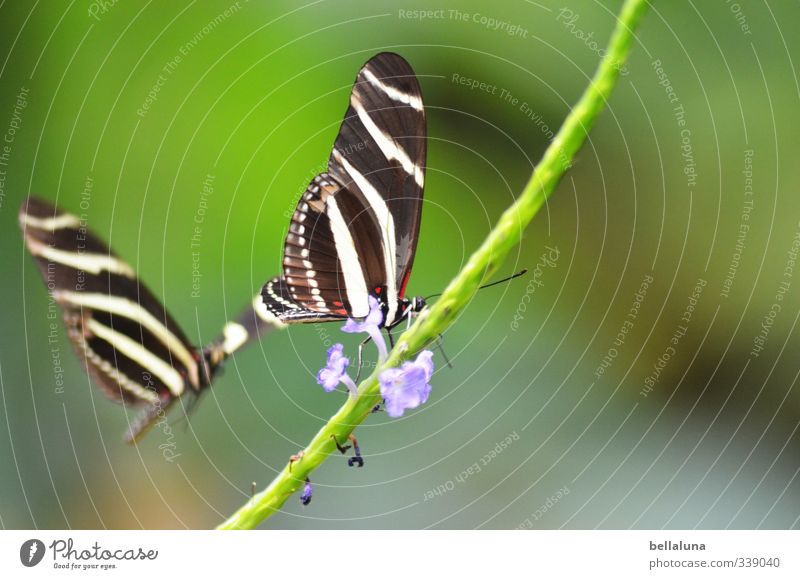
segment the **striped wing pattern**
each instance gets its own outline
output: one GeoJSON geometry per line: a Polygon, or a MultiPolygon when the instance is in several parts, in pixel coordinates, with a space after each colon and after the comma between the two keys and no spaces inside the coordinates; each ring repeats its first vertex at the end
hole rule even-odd
{"type": "Polygon", "coordinates": [[[129,431],[129,441],[141,435],[172,402],[188,392],[199,392],[208,386],[221,362],[265,331],[292,323],[329,321],[363,317],[369,312],[368,297],[374,295],[382,302],[385,326],[395,322],[411,269],[418,235],[425,173],[426,125],[419,84],[409,64],[397,54],[382,53],[369,60],[360,70],[325,173],[312,180],[294,212],[284,247],[284,275],[271,279],[240,317],[226,324],[220,337],[202,350],[194,347],[160,302],[141,282],[133,269],[86,227],[85,221],[33,196],[20,207],[19,219],[27,249],[33,255],[53,301],[61,307],[70,340],[99,387],[113,400],[146,407],[129,431]]]}
{"type": "Polygon", "coordinates": [[[270,314],[285,324],[291,324],[311,322],[320,322],[344,320],[346,315],[331,313],[322,313],[298,305],[293,299],[283,276],[276,276],[268,281],[262,288],[261,299],[264,307],[270,314]]]}
{"type": "Polygon", "coordinates": [[[322,314],[357,317],[365,316],[369,312],[367,299],[370,291],[385,285],[385,265],[381,230],[364,198],[343,187],[328,174],[321,174],[312,181],[293,215],[284,248],[284,277],[292,301],[303,308],[322,314]]]}
{"type": "Polygon", "coordinates": [[[19,216],[27,248],[34,257],[53,300],[62,307],[69,338],[98,384],[110,398],[131,404],[160,403],[182,395],[187,388],[199,390],[205,379],[198,353],[162,305],[138,279],[130,266],[119,258],[74,215],[60,211],[46,201],[30,197],[22,206],[19,216]]]}
{"type": "Polygon", "coordinates": [[[132,423],[127,439],[132,440],[143,434],[156,418],[163,414],[172,402],[187,392],[198,392],[208,385],[219,365],[230,355],[268,329],[283,325],[267,312],[258,296],[236,321],[226,324],[222,336],[202,351],[193,346],[160,302],[136,276],[134,270],[88,229],[85,221],[72,214],[61,211],[47,201],[32,197],[24,202],[18,215],[27,249],[34,257],[52,299],[62,309],[69,339],[95,382],[110,399],[134,406],[146,406],[141,416],[132,423]]]}
{"type": "Polygon", "coordinates": [[[381,53],[370,59],[359,72],[350,97],[350,102],[329,160],[329,172],[349,190],[353,190],[365,198],[394,247],[395,253],[390,258],[395,263],[395,272],[387,277],[405,282],[412,266],[420,225],[426,164],[427,138],[426,120],[420,85],[412,68],[402,57],[393,53],[381,53]]]}
{"type": "Polygon", "coordinates": [[[327,172],[317,176],[307,188],[293,215],[284,248],[284,288],[274,280],[269,281],[282,292],[263,290],[267,307],[284,322],[291,323],[348,317],[363,318],[369,311],[368,296],[379,298],[384,310],[384,322],[388,327],[397,319],[399,301],[403,298],[415,251],[419,228],[425,171],[426,145],[426,123],[419,84],[409,64],[397,54],[381,53],[368,61],[360,70],[350,96],[350,102],[330,157],[327,172]]]}

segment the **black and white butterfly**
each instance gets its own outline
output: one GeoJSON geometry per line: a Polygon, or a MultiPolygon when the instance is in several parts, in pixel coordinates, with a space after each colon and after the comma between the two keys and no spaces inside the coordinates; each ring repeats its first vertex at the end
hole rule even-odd
{"type": "Polygon", "coordinates": [[[350,95],[349,105],[328,161],[328,171],[315,177],[302,196],[292,217],[284,247],[284,275],[269,280],[262,289],[262,297],[268,310],[284,323],[335,321],[348,318],[361,319],[369,313],[369,295],[379,300],[383,315],[383,326],[388,330],[426,306],[423,298],[406,299],[405,292],[413,262],[419,232],[426,165],[426,122],[420,86],[411,66],[398,54],[382,53],[370,59],[360,70],[350,95]]]}
{"type": "Polygon", "coordinates": [[[139,279],[132,267],[121,259],[75,215],[61,211],[47,201],[30,196],[23,204],[18,215],[27,249],[35,258],[52,300],[61,307],[70,341],[96,383],[112,401],[145,408],[132,423],[125,437],[128,442],[136,441],[176,400],[189,393],[199,393],[209,386],[225,359],[269,329],[284,326],[266,308],[258,295],[237,320],[226,323],[221,336],[203,349],[195,347],[160,302],[139,279]]]}

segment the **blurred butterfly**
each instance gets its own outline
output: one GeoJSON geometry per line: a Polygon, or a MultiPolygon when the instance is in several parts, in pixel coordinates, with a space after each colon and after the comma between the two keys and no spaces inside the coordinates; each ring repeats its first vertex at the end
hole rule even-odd
{"type": "Polygon", "coordinates": [[[62,309],[69,339],[95,382],[111,400],[144,408],[137,418],[133,420],[124,438],[128,443],[137,440],[177,400],[189,393],[198,394],[209,386],[225,360],[232,354],[269,329],[284,326],[265,308],[258,295],[237,320],[226,324],[220,337],[201,350],[194,346],[161,303],[140,280],[131,266],[122,260],[75,215],[61,211],[49,202],[31,196],[23,204],[18,215],[27,249],[34,257],[52,298],[62,309]]]}
{"type": "Polygon", "coordinates": [[[403,320],[426,307],[424,298],[406,299],[405,293],[413,262],[420,226],[426,163],[426,122],[420,86],[411,66],[398,54],[382,53],[371,58],[359,71],[350,96],[349,105],[328,161],[328,170],[314,178],[302,196],[292,217],[284,247],[284,275],[270,280],[263,286],[261,294],[267,309],[284,323],[339,321],[349,318],[362,319],[369,313],[369,296],[378,299],[383,315],[383,326],[389,331],[403,320]]]}

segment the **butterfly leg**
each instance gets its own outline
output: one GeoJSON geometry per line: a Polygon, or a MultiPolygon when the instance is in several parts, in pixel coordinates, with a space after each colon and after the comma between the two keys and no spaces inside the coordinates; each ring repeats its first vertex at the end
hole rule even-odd
{"type": "Polygon", "coordinates": [[[448,367],[452,369],[453,366],[446,354],[443,347],[443,337],[440,333],[436,340],[436,346],[441,353],[448,367]]]}
{"type": "Polygon", "coordinates": [[[358,353],[358,365],[357,372],[355,380],[355,383],[358,384],[362,367],[363,355],[363,347],[371,341],[371,337],[367,337],[359,344],[358,353]]]}
{"type": "Polygon", "coordinates": [[[339,443],[337,438],[335,434],[331,434],[331,438],[334,442],[336,446],[338,451],[342,454],[344,454],[352,447],[349,445],[343,445],[339,443]]]}
{"type": "Polygon", "coordinates": [[[331,436],[338,450],[344,455],[350,448],[353,448],[354,456],[348,459],[348,466],[352,467],[353,466],[364,467],[364,461],[357,440],[354,435],[350,434],[347,439],[353,444],[351,445],[341,445],[335,435],[331,435],[331,436]]]}
{"type": "Polygon", "coordinates": [[[361,454],[360,448],[358,444],[357,440],[354,435],[350,434],[349,439],[352,443],[353,446],[354,456],[348,459],[348,466],[352,467],[354,465],[360,468],[364,466],[364,460],[361,454]]]}
{"type": "Polygon", "coordinates": [[[304,455],[304,451],[300,451],[299,453],[291,455],[289,461],[289,471],[291,474],[293,464],[298,461],[303,460],[302,459],[304,455]]]}

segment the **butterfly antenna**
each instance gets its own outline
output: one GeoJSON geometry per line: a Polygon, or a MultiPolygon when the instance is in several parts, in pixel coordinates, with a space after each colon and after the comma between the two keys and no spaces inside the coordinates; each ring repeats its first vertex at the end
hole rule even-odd
{"type": "Polygon", "coordinates": [[[507,282],[524,275],[528,272],[528,268],[526,268],[510,276],[500,280],[495,281],[485,285],[479,287],[478,289],[484,289],[503,283],[507,282]]]}
{"type": "MultiPolygon", "coordinates": [[[[480,286],[478,289],[484,289],[500,284],[508,282],[514,279],[524,275],[528,272],[528,268],[526,268],[512,275],[507,277],[490,283],[485,285],[480,286]]],[[[426,300],[433,298],[438,297],[442,295],[442,293],[438,293],[425,297],[426,300]]]]}

